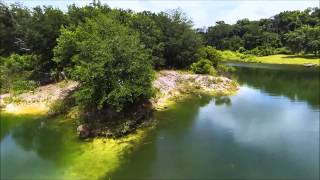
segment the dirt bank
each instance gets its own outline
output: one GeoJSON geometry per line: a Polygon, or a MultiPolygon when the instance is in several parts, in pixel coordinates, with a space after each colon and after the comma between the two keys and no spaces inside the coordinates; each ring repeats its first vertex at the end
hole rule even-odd
{"type": "Polygon", "coordinates": [[[1,106],[5,112],[19,114],[25,114],[46,113],[49,109],[50,105],[57,100],[63,99],[72,91],[77,87],[77,83],[73,81],[63,81],[61,82],[47,85],[36,88],[34,91],[30,92],[23,93],[19,95],[4,94],[0,95],[0,100],[1,106]]]}
{"type": "Polygon", "coordinates": [[[239,86],[236,82],[225,77],[219,76],[221,77],[216,77],[209,75],[204,75],[192,74],[185,72],[179,71],[175,71],[166,70],[157,72],[157,77],[153,84],[153,85],[158,91],[156,97],[151,100],[155,109],[159,110],[169,105],[167,104],[173,103],[174,99],[178,98],[182,98],[191,94],[202,95],[200,94],[219,95],[229,95],[234,93],[238,90],[239,86]]]}

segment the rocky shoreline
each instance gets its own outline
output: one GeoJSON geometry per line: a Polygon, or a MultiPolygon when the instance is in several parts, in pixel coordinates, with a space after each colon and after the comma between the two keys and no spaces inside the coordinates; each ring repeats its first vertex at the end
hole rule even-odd
{"type": "Polygon", "coordinates": [[[190,95],[230,95],[235,93],[239,88],[239,86],[237,82],[223,76],[217,77],[209,75],[189,74],[191,73],[180,71],[164,70],[157,73],[157,77],[153,84],[153,85],[158,91],[157,95],[151,100],[153,105],[154,109],[159,110],[167,107],[170,103],[174,103],[174,100],[178,98],[182,98],[186,97],[190,95]]]}

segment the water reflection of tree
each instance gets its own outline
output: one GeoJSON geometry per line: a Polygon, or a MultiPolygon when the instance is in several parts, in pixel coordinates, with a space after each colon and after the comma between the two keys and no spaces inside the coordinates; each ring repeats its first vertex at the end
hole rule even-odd
{"type": "Polygon", "coordinates": [[[231,100],[228,96],[217,96],[213,98],[215,105],[220,106],[220,105],[224,105],[228,106],[232,105],[231,100]]]}
{"type": "Polygon", "coordinates": [[[273,69],[252,68],[246,67],[237,67],[237,77],[238,81],[242,84],[246,84],[262,90],[272,95],[279,96],[285,96],[292,100],[305,101],[314,108],[318,108],[320,106],[319,97],[320,99],[319,90],[319,71],[314,71],[302,68],[298,69],[288,68],[279,69],[281,68],[273,69]]]}
{"type": "MultiPolygon", "coordinates": [[[[199,112],[200,108],[205,106],[210,103],[212,97],[207,96],[203,96],[201,98],[193,97],[182,101],[164,111],[155,113],[155,117],[159,123],[156,129],[141,143],[140,147],[131,154],[124,158],[126,161],[119,170],[115,171],[110,177],[106,177],[106,179],[113,178],[118,179],[131,179],[133,176],[135,179],[154,178],[164,177],[164,174],[158,174],[165,171],[167,173],[174,173],[170,169],[171,166],[176,166],[175,158],[166,155],[172,151],[175,152],[187,152],[192,149],[185,149],[185,145],[193,142],[187,137],[192,129],[193,124],[199,112]],[[178,138],[182,141],[177,142],[178,138]],[[164,169],[165,166],[168,169],[164,169]]],[[[168,178],[169,177],[175,174],[167,174],[168,178]]]]}
{"type": "Polygon", "coordinates": [[[38,119],[39,120],[27,121],[16,127],[12,130],[12,136],[16,143],[22,147],[25,151],[32,151],[36,153],[42,158],[48,160],[52,161],[56,163],[59,163],[64,154],[68,148],[64,142],[65,136],[65,132],[63,132],[57,128],[53,128],[48,120],[38,119]]]}
{"type": "Polygon", "coordinates": [[[9,133],[11,129],[20,124],[26,120],[31,119],[28,116],[24,118],[25,117],[19,116],[14,116],[0,112],[1,117],[0,124],[1,131],[0,132],[0,142],[2,142],[2,141],[7,134],[9,133]]]}

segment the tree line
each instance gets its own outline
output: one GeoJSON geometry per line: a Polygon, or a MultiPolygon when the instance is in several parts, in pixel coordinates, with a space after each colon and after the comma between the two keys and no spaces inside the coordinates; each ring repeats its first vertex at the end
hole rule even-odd
{"type": "Polygon", "coordinates": [[[216,22],[216,24],[205,29],[198,29],[199,33],[205,38],[206,44],[213,46],[220,50],[231,50],[261,56],[283,53],[310,53],[317,56],[320,52],[320,8],[309,8],[303,11],[285,11],[275,15],[273,17],[266,19],[262,19],[255,21],[251,21],[247,19],[238,20],[235,24],[228,24],[223,21],[216,22]]]}

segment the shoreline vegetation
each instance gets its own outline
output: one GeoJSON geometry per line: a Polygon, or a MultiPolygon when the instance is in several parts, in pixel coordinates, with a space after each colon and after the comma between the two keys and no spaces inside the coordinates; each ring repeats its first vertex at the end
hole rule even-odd
{"type": "MultiPolygon", "coordinates": [[[[237,82],[228,78],[222,76],[214,77],[216,76],[195,74],[186,71],[162,70],[156,73],[156,78],[153,83],[153,86],[156,90],[156,95],[150,99],[152,105],[152,109],[161,110],[165,108],[177,100],[182,99],[190,95],[209,95],[213,96],[218,95],[233,95],[239,88],[237,82]]],[[[23,93],[18,95],[13,95],[9,93],[0,95],[1,109],[3,112],[13,114],[43,114],[50,113],[50,109],[55,102],[60,101],[70,95],[77,87],[78,83],[74,81],[62,81],[57,83],[41,86],[32,91],[23,93]]]]}
{"type": "Polygon", "coordinates": [[[246,54],[241,53],[227,50],[219,52],[222,54],[222,61],[233,61],[247,63],[251,63],[272,64],[276,64],[297,65],[301,65],[307,67],[319,67],[320,65],[320,58],[316,56],[310,55],[304,55],[284,54],[280,54],[264,56],[257,56],[246,54]]]}
{"type": "Polygon", "coordinates": [[[1,94],[2,113],[16,115],[45,115],[51,117],[57,117],[64,116],[73,119],[77,125],[76,129],[79,137],[85,139],[89,137],[96,137],[119,138],[133,133],[142,127],[150,127],[155,123],[152,118],[152,111],[161,111],[183,99],[192,96],[214,96],[233,95],[239,88],[238,82],[222,76],[203,75],[195,74],[185,71],[161,70],[156,73],[156,78],[153,82],[153,87],[156,91],[155,95],[148,100],[128,110],[128,114],[117,113],[113,111],[106,110],[101,113],[94,113],[94,116],[87,114],[89,113],[74,104],[70,104],[70,100],[79,84],[73,81],[62,81],[58,83],[42,86],[32,91],[18,95],[10,94],[1,94]],[[85,120],[85,117],[90,119],[85,120]]]}

